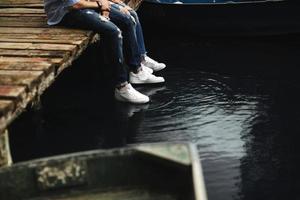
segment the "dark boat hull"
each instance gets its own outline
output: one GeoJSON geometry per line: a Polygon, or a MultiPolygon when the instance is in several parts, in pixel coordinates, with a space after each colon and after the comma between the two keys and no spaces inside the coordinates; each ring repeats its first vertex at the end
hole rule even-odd
{"type": "Polygon", "coordinates": [[[88,151],[51,157],[15,164],[10,167],[0,169],[0,199],[7,200],[73,200],[94,199],[101,200],[114,199],[167,200],[207,200],[201,166],[195,146],[191,144],[158,143],[156,144],[146,144],[117,149],[88,151]]]}
{"type": "Polygon", "coordinates": [[[141,5],[139,9],[139,14],[143,22],[149,24],[153,28],[157,27],[161,30],[172,30],[187,33],[194,33],[204,35],[274,35],[300,32],[300,2],[296,1],[271,1],[257,2],[215,3],[181,4],[152,2],[145,0],[141,5]]]}

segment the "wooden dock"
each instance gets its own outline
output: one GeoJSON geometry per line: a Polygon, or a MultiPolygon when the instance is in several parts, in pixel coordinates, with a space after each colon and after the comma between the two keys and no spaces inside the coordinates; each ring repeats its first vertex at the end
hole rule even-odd
{"type": "MultiPolygon", "coordinates": [[[[7,166],[12,163],[8,143],[8,134],[7,127],[27,108],[39,99],[40,95],[53,83],[58,75],[67,67],[71,66],[72,63],[98,36],[92,32],[74,29],[69,29],[61,27],[49,27],[46,23],[46,16],[43,9],[43,0],[0,0],[0,166],[7,166]]],[[[135,0],[127,2],[131,6],[136,8],[142,0],[135,0]]]]}

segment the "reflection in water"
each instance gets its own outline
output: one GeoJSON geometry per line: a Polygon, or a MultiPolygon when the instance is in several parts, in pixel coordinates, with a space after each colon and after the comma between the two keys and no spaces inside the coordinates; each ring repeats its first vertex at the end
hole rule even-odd
{"type": "MultiPolygon", "coordinates": [[[[83,70],[79,67],[86,66],[84,61],[77,63],[78,67],[64,73],[54,86],[47,91],[43,98],[43,109],[38,112],[28,113],[20,117],[10,129],[13,154],[15,161],[90,149],[118,147],[136,143],[172,141],[188,141],[197,144],[201,157],[209,200],[225,200],[238,199],[242,200],[262,199],[266,200],[283,199],[295,199],[299,196],[298,169],[299,150],[297,136],[299,129],[298,125],[300,121],[299,100],[295,95],[299,90],[299,82],[288,78],[258,78],[254,76],[240,76],[236,74],[230,74],[204,73],[200,66],[223,66],[226,60],[231,63],[231,71],[236,66],[250,67],[255,66],[274,67],[271,72],[277,72],[280,65],[285,61],[291,60],[277,55],[285,55],[286,47],[278,46],[269,41],[263,44],[264,49],[259,45],[261,41],[253,44],[249,42],[247,48],[246,53],[238,50],[244,46],[234,41],[233,53],[240,59],[230,60],[229,56],[232,52],[219,53],[230,43],[229,39],[220,42],[215,38],[211,44],[203,46],[203,41],[178,44],[189,53],[183,54],[179,51],[173,51],[164,55],[171,63],[163,73],[166,79],[166,84],[150,87],[140,86],[136,88],[151,97],[151,104],[137,105],[115,102],[109,81],[110,76],[101,71],[101,80],[95,78],[92,65],[90,70],[83,70]],[[203,58],[201,63],[198,58],[203,58]]],[[[160,53],[174,48],[171,41],[165,41],[167,45],[163,45],[166,49],[160,48],[160,53]]],[[[290,58],[291,54],[286,57],[290,58]]]]}

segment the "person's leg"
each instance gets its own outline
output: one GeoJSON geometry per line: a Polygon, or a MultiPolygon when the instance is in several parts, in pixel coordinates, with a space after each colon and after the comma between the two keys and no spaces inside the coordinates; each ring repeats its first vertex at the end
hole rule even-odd
{"type": "Polygon", "coordinates": [[[147,56],[147,51],[146,51],[144,39],[142,27],[137,14],[134,10],[131,10],[129,11],[132,17],[133,17],[136,24],[136,36],[140,54],[141,58],[141,61],[143,65],[153,70],[154,71],[158,71],[163,69],[167,66],[163,63],[160,63],[147,56]]]}
{"type": "Polygon", "coordinates": [[[126,69],[124,67],[123,62],[122,37],[121,32],[116,25],[109,21],[104,21],[99,18],[99,14],[93,10],[87,9],[80,10],[75,10],[67,14],[63,19],[60,25],[75,28],[90,30],[94,31],[101,34],[101,38],[105,41],[107,51],[111,64],[116,70],[116,85],[127,81],[128,77],[126,69]]]}
{"type": "Polygon", "coordinates": [[[137,41],[135,30],[136,29],[135,24],[131,18],[130,15],[127,15],[123,13],[113,4],[111,8],[109,18],[110,16],[110,20],[120,28],[124,37],[124,50],[125,60],[131,71],[132,71],[136,72],[141,65],[141,63],[138,44],[137,41]]]}
{"type": "Polygon", "coordinates": [[[142,56],[142,60],[145,55],[146,55],[147,51],[146,51],[144,39],[142,27],[137,14],[134,10],[131,10],[129,11],[131,15],[134,19],[136,24],[136,33],[137,41],[139,49],[140,55],[142,56]]]}
{"type": "Polygon", "coordinates": [[[128,77],[127,72],[123,64],[122,41],[122,35],[120,30],[116,25],[109,21],[103,21],[95,11],[87,9],[81,10],[75,10],[67,14],[64,18],[60,25],[68,27],[84,29],[88,30],[92,30],[96,32],[101,34],[101,39],[105,40],[107,45],[107,52],[110,53],[110,57],[111,63],[116,70],[116,79],[115,98],[120,101],[128,102],[133,103],[145,103],[149,102],[149,97],[139,92],[132,87],[128,82],[128,77]]]}
{"type": "Polygon", "coordinates": [[[144,84],[157,83],[161,83],[165,81],[163,77],[158,77],[151,74],[153,71],[149,72],[146,67],[143,67],[141,63],[141,58],[138,47],[135,28],[136,28],[135,23],[130,14],[126,14],[122,13],[116,5],[112,5],[110,12],[110,17],[111,21],[115,23],[121,29],[124,36],[125,48],[124,47],[125,54],[127,51],[127,63],[129,66],[131,72],[129,74],[129,81],[134,84],[144,84]]]}

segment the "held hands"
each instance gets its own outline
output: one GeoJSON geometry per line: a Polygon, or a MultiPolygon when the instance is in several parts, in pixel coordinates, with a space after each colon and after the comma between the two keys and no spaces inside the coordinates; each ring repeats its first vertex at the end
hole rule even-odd
{"type": "Polygon", "coordinates": [[[100,2],[102,6],[101,7],[100,14],[108,20],[109,20],[110,6],[111,8],[109,1],[107,0],[99,0],[99,2],[100,2]]]}
{"type": "Polygon", "coordinates": [[[108,0],[97,0],[101,3],[102,7],[101,5],[101,11],[108,11],[109,13],[110,9],[110,4],[108,0]]]}
{"type": "Polygon", "coordinates": [[[122,4],[124,2],[121,0],[111,0],[111,2],[118,4],[122,4]]]}
{"type": "Polygon", "coordinates": [[[109,1],[107,0],[87,0],[93,2],[97,2],[97,1],[99,2],[101,6],[100,11],[101,16],[105,17],[108,21],[109,20],[109,16],[110,8],[111,7],[109,1]]]}
{"type": "Polygon", "coordinates": [[[119,4],[120,10],[122,13],[126,14],[130,14],[129,11],[133,9],[132,8],[126,5],[123,1],[124,0],[109,0],[112,2],[116,4],[119,4]]]}
{"type": "Polygon", "coordinates": [[[102,16],[109,20],[109,11],[102,11],[102,16]]]}

